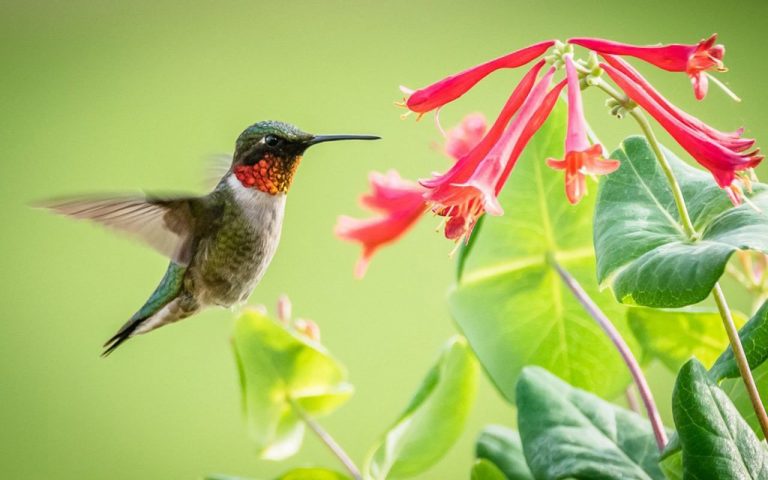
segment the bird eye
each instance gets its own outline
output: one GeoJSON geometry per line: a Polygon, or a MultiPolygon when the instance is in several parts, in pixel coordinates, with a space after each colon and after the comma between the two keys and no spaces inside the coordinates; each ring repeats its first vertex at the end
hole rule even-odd
{"type": "Polygon", "coordinates": [[[278,137],[270,134],[271,135],[266,135],[264,138],[264,143],[269,146],[274,147],[278,145],[281,141],[282,140],[278,137]]]}

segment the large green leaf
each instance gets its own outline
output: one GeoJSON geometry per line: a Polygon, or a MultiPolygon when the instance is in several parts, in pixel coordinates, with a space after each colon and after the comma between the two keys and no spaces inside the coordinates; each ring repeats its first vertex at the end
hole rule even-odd
{"type": "Polygon", "coordinates": [[[694,241],[687,238],[679,224],[679,217],[669,186],[646,140],[640,137],[629,137],[610,157],[621,160],[621,167],[600,184],[595,214],[594,241],[597,257],[598,282],[612,286],[616,297],[622,302],[654,307],[679,307],[694,304],[706,298],[721,275],[730,256],[737,249],[768,251],[768,192],[763,184],[756,184],[751,200],[761,212],[746,203],[734,209],[726,194],[717,186],[708,172],[693,168],[665,150],[665,154],[681,186],[690,215],[700,238],[694,241]]]}
{"type": "Polygon", "coordinates": [[[475,396],[477,375],[477,366],[473,355],[464,338],[454,336],[443,349],[437,362],[428,373],[407,407],[397,420],[373,449],[364,468],[367,477],[377,480],[411,477],[426,470],[444,455],[457,439],[463,430],[475,396]]]}
{"type": "Polygon", "coordinates": [[[575,385],[603,395],[614,395],[627,385],[630,376],[612,344],[566,288],[546,259],[554,258],[573,274],[623,333],[628,333],[624,316],[624,307],[616,303],[608,292],[599,293],[595,279],[592,240],[592,215],[595,195],[587,196],[579,205],[571,206],[565,198],[563,174],[546,166],[546,158],[562,156],[565,127],[565,107],[558,105],[550,118],[533,138],[518,162],[499,198],[506,214],[499,217],[486,216],[468,248],[462,253],[460,275],[450,294],[450,306],[454,318],[496,386],[509,401],[514,402],[515,383],[523,367],[532,364],[543,366],[575,385]]]}
{"type": "MultiPolygon", "coordinates": [[[[768,302],[767,300],[739,332],[739,336],[741,340],[747,358],[751,368],[754,369],[763,364],[768,357],[768,302]]],[[[734,357],[732,348],[729,344],[727,348],[717,360],[709,373],[717,381],[726,378],[732,378],[739,377],[740,373],[734,357]]]]}
{"type": "Polygon", "coordinates": [[[491,462],[501,470],[508,480],[533,480],[533,477],[527,465],[523,452],[521,440],[517,431],[498,425],[489,425],[481,432],[476,445],[476,456],[480,459],[485,459],[491,462]]]}
{"type": "MultiPolygon", "coordinates": [[[[728,338],[723,327],[720,315],[716,312],[693,310],[662,310],[638,307],[628,308],[627,315],[629,325],[643,350],[644,360],[657,359],[675,373],[693,355],[708,366],[712,365],[728,344],[728,338]]],[[[739,325],[743,325],[746,320],[742,314],[734,312],[734,320],[739,325]]]]}
{"type": "Polygon", "coordinates": [[[598,480],[626,478],[641,480],[665,478],[658,466],[659,454],[652,430],[648,421],[636,414],[618,407],[584,391],[574,388],[544,369],[537,367],[528,367],[523,370],[517,386],[518,425],[525,455],[528,464],[536,479],[561,479],[568,478],[598,480]]]}
{"type": "Polygon", "coordinates": [[[319,344],[294,331],[289,327],[254,310],[248,310],[237,320],[233,340],[233,346],[240,374],[244,408],[251,437],[255,443],[261,457],[275,460],[282,459],[294,454],[300,447],[304,432],[304,425],[295,410],[293,401],[310,416],[321,416],[329,413],[345,402],[352,394],[352,387],[346,381],[347,376],[345,368],[319,344]]]}
{"type": "Polygon", "coordinates": [[[704,367],[695,359],[691,359],[681,370],[678,376],[673,394],[673,414],[682,450],[682,460],[684,477],[694,479],[768,479],[768,456],[761,443],[740,415],[724,392],[710,380],[704,367]]]}
{"type": "Polygon", "coordinates": [[[485,459],[477,459],[473,465],[471,472],[471,480],[509,480],[495,464],[485,459]]]}

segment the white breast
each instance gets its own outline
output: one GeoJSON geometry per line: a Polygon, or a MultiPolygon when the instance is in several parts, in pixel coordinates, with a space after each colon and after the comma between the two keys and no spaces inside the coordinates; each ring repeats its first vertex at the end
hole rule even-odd
{"type": "Polygon", "coordinates": [[[286,199],[286,193],[279,193],[275,195],[271,195],[254,188],[245,188],[233,174],[226,180],[229,186],[234,193],[235,199],[253,226],[261,228],[276,222],[281,226],[284,215],[286,199]]]}

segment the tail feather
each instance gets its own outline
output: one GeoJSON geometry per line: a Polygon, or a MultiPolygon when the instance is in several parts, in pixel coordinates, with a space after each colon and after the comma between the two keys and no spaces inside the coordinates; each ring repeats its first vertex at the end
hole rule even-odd
{"type": "Polygon", "coordinates": [[[103,357],[107,357],[118,347],[132,336],[134,332],[139,326],[143,322],[147,319],[147,317],[143,318],[134,315],[131,319],[122,326],[117,333],[108,340],[103,346],[104,350],[101,355],[103,357]]]}
{"type": "Polygon", "coordinates": [[[177,298],[181,290],[183,277],[186,270],[184,266],[171,262],[162,280],[145,304],[104,345],[103,357],[110,355],[113,351],[132,336],[149,331],[188,316],[194,312],[186,312],[179,306],[177,298]]]}

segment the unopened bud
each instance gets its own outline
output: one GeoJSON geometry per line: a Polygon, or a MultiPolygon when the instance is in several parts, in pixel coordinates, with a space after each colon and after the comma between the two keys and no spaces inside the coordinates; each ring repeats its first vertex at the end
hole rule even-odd
{"type": "Polygon", "coordinates": [[[277,303],[277,316],[280,321],[286,324],[290,322],[292,311],[291,312],[292,306],[289,298],[285,293],[279,296],[277,303]]]}
{"type": "Polygon", "coordinates": [[[320,330],[318,325],[314,321],[298,318],[293,322],[294,329],[303,335],[314,341],[319,342],[320,340],[320,330]]]}

